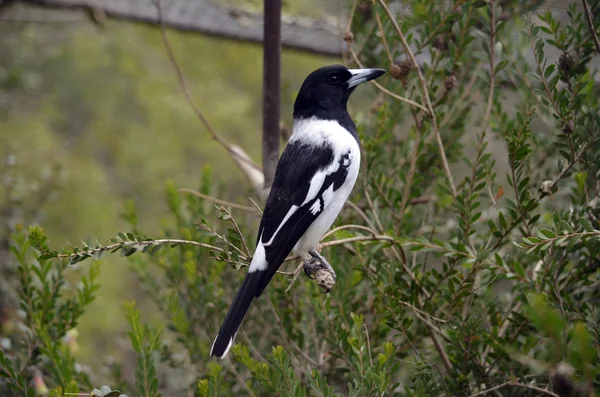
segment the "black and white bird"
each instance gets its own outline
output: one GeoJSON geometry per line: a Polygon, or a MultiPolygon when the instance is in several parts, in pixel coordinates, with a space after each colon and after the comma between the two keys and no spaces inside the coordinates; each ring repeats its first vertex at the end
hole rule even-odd
{"type": "Polygon", "coordinates": [[[314,249],[337,217],[354,186],[359,172],[360,152],[357,130],[346,109],[348,98],[357,85],[376,78],[386,73],[384,69],[348,69],[340,64],[317,69],[308,76],[301,87],[294,105],[293,133],[278,162],[274,179],[265,207],[259,229],[256,249],[247,274],[235,297],[222,326],[211,348],[211,356],[225,357],[231,346],[245,315],[254,299],[259,297],[282,263],[292,251],[304,258],[308,253],[334,274],[329,264],[314,249]]]}

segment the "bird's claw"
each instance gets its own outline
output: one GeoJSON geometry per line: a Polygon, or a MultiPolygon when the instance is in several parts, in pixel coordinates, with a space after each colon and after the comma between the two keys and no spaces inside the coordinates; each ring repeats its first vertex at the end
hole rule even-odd
{"type": "Polygon", "coordinates": [[[306,275],[313,280],[317,279],[318,283],[324,290],[324,292],[329,292],[335,283],[336,279],[336,274],[332,267],[325,258],[314,250],[309,251],[309,253],[312,257],[304,262],[303,268],[306,275]],[[322,270],[323,270],[327,273],[319,277],[317,273],[322,270]]]}
{"type": "Polygon", "coordinates": [[[309,259],[304,262],[303,269],[305,273],[309,279],[313,280],[317,277],[315,277],[315,273],[319,270],[323,268],[323,267],[315,257],[309,259]]]}

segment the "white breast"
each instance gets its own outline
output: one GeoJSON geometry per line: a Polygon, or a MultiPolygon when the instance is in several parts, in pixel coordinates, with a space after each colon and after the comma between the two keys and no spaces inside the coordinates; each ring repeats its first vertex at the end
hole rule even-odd
{"type": "MultiPolygon", "coordinates": [[[[336,172],[340,165],[340,160],[343,155],[349,154],[349,159],[345,161],[350,163],[346,179],[342,186],[334,193],[332,185],[323,195],[324,207],[323,211],[311,225],[295,246],[294,251],[301,256],[315,247],[323,236],[329,229],[339,214],[354,186],[358,176],[360,165],[360,149],[357,141],[347,130],[334,120],[319,120],[314,118],[295,121],[293,134],[289,141],[299,140],[317,146],[327,145],[333,148],[335,160],[329,169],[323,170],[325,174],[336,172]]],[[[313,185],[312,180],[310,190],[315,190],[315,196],[321,188],[313,185]]],[[[320,176],[315,176],[315,183],[319,179],[325,180],[320,176]]]]}

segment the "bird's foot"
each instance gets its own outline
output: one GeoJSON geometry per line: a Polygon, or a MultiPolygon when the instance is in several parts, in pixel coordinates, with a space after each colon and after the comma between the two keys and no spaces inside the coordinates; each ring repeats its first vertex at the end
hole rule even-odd
{"type": "Polygon", "coordinates": [[[319,286],[323,288],[325,292],[329,292],[332,289],[336,282],[336,274],[334,270],[327,260],[315,250],[313,249],[308,252],[312,258],[305,260],[303,267],[304,271],[310,279],[315,279],[319,286]]]}

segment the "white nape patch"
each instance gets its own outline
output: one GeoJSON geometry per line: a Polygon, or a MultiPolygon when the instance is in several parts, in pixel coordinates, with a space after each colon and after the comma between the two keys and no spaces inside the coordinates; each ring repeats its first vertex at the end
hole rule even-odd
{"type": "Polygon", "coordinates": [[[309,209],[312,214],[315,215],[321,210],[320,200],[317,199],[309,209]]]}
{"type": "Polygon", "coordinates": [[[331,146],[334,151],[334,155],[337,157],[340,151],[356,143],[355,139],[350,132],[343,127],[335,120],[327,120],[319,119],[314,116],[310,118],[300,119],[294,119],[293,129],[293,133],[290,138],[289,142],[299,141],[303,143],[320,147],[326,142],[331,146]]]}
{"type": "MultiPolygon", "coordinates": [[[[259,238],[259,242],[256,249],[249,268],[248,273],[252,273],[258,271],[265,271],[268,267],[268,263],[266,259],[266,255],[263,243],[262,243],[259,238]]],[[[262,239],[262,234],[261,237],[262,239]]]]}

